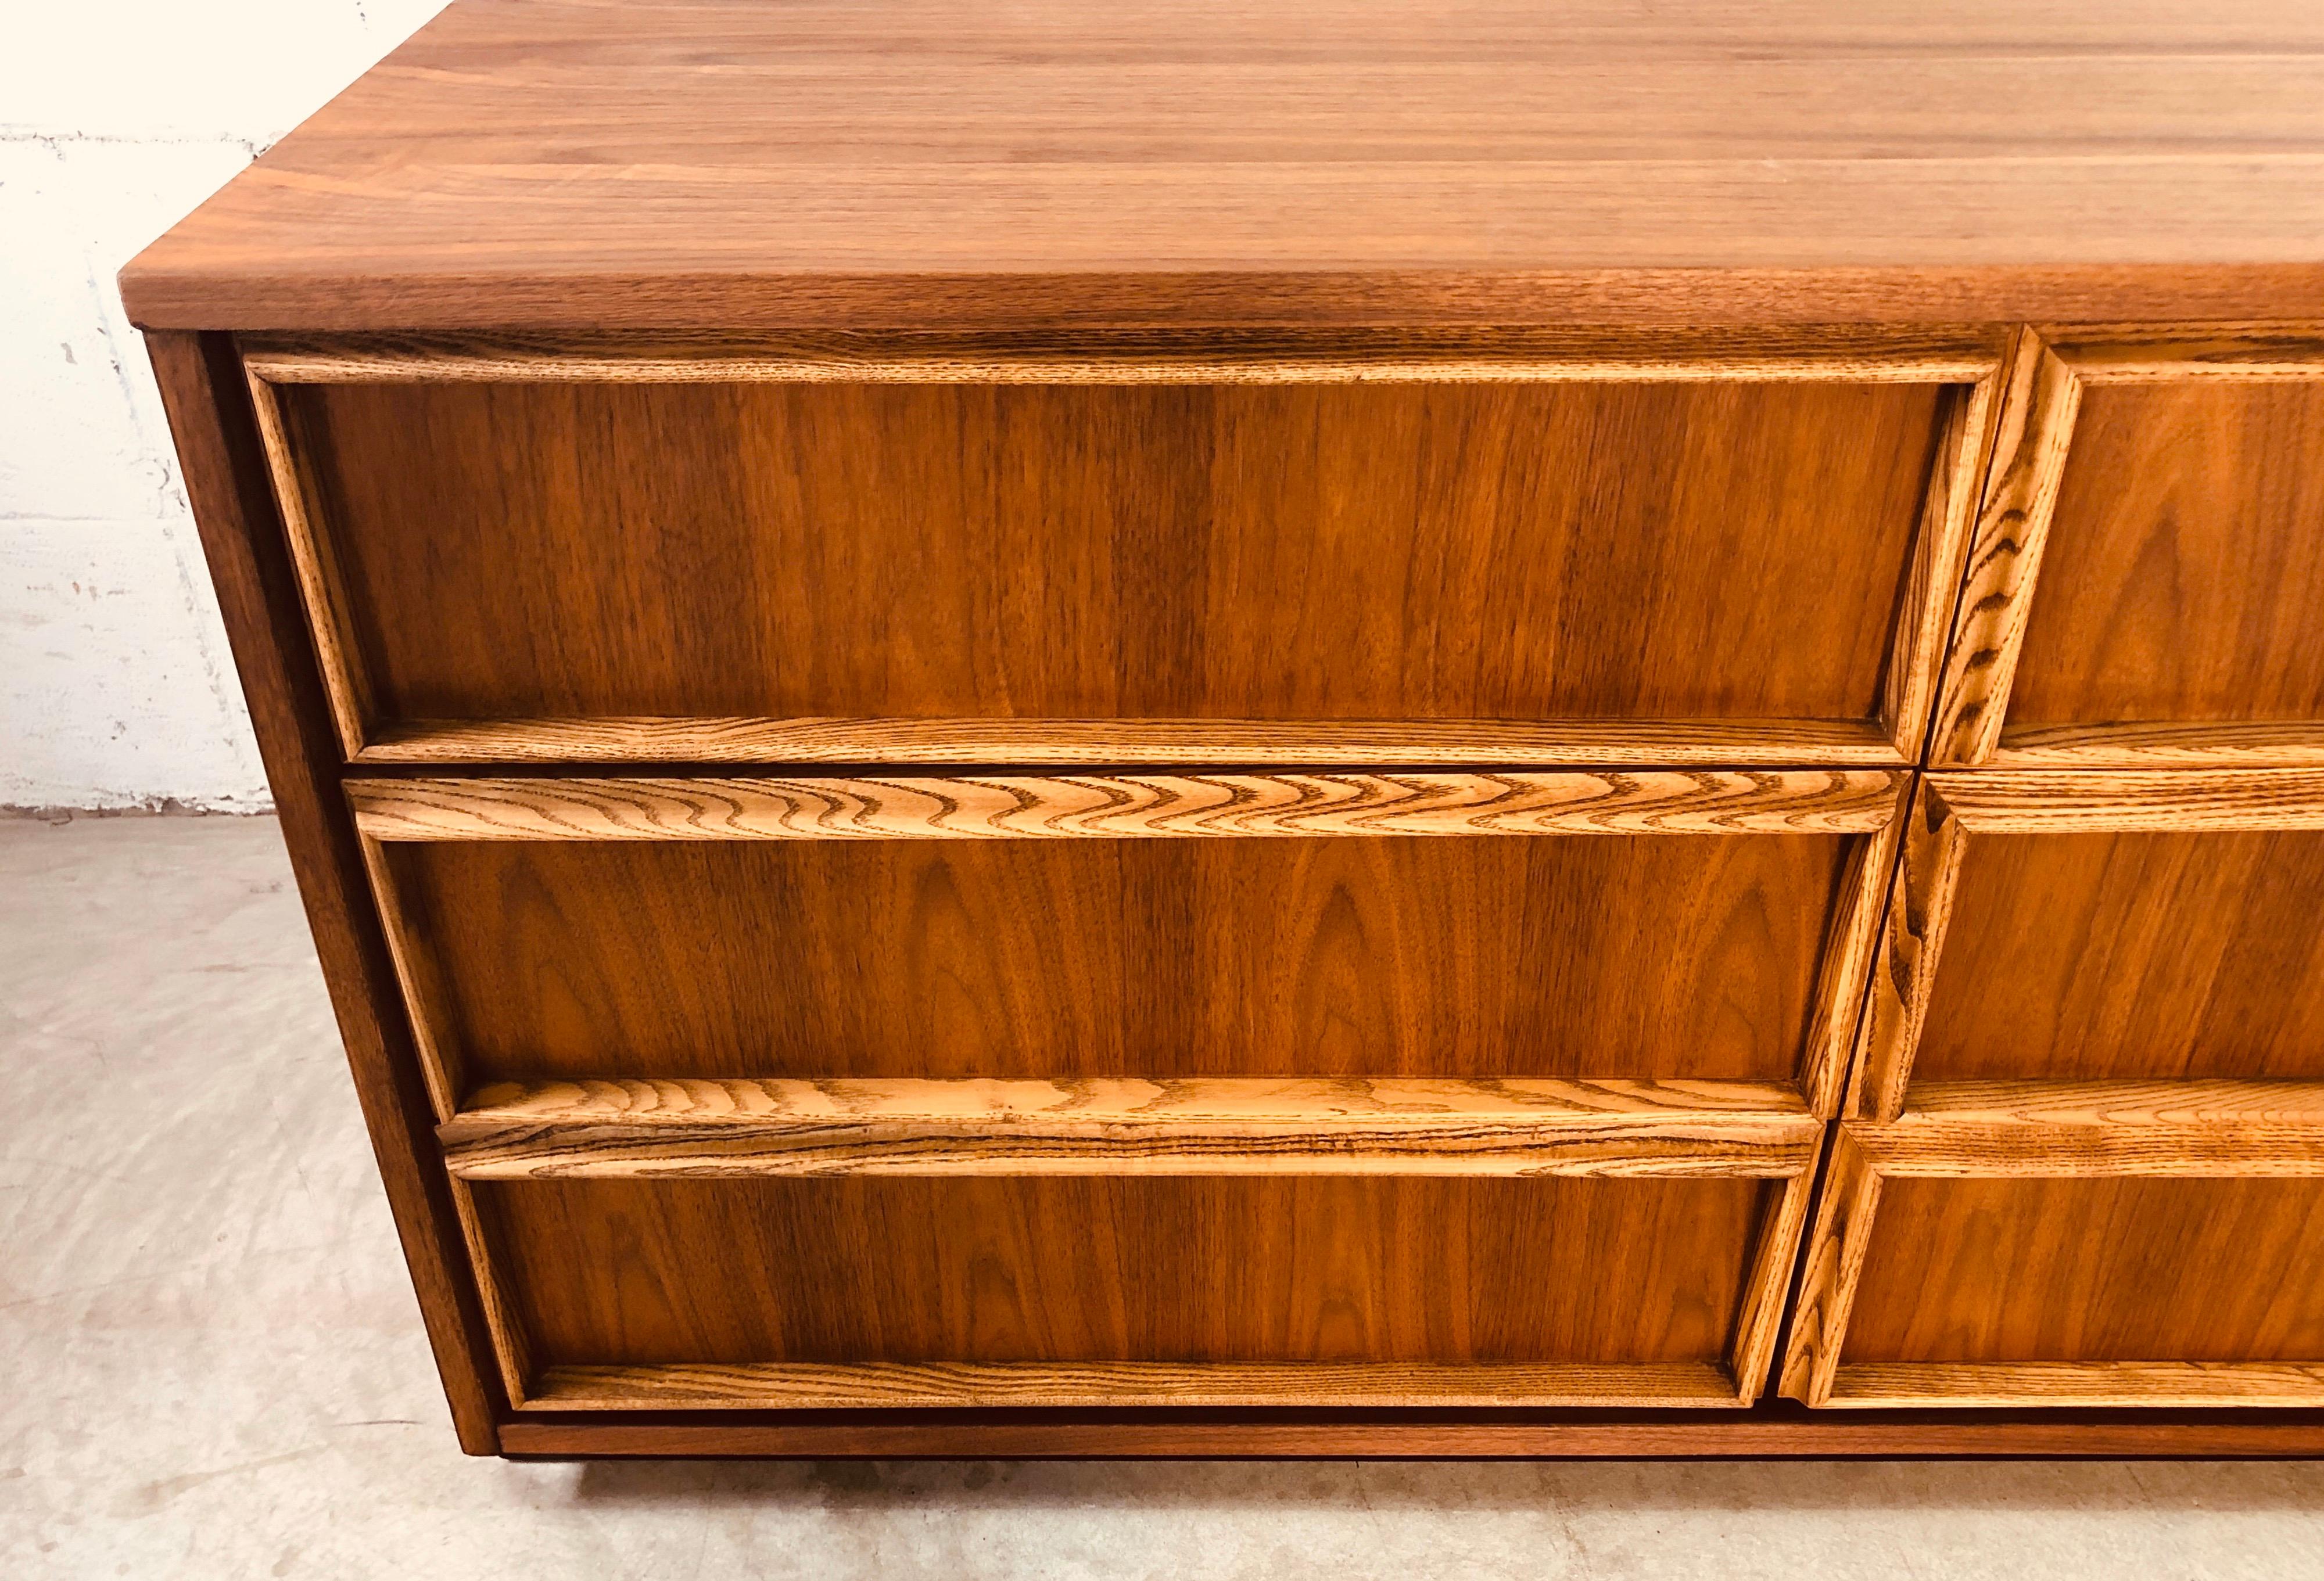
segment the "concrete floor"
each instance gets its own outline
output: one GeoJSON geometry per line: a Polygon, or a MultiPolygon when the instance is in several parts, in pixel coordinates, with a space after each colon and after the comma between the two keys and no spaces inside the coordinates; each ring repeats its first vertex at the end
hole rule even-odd
{"type": "Polygon", "coordinates": [[[2251,1464],[620,1464],[517,1466],[464,1458],[455,1448],[273,823],[266,819],[129,818],[0,823],[0,1576],[178,1577],[772,1576],[2324,1576],[2324,1466],[2251,1464]]]}

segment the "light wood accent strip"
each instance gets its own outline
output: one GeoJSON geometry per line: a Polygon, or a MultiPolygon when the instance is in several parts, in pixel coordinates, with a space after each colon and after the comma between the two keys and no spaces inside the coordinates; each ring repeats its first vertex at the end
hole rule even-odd
{"type": "Polygon", "coordinates": [[[1355,1407],[1732,1407],[1736,1390],[1724,1367],[1707,1363],[1516,1365],[1171,1363],[1167,1362],[675,1365],[654,1366],[558,1366],[544,1371],[521,1402],[523,1409],[568,1411],[665,1409],[1253,1406],[1355,1407]]]}
{"type": "Polygon", "coordinates": [[[1832,1142],[1812,1231],[1809,1235],[1778,1391],[1782,1395],[1814,1406],[1824,1404],[1832,1389],[1855,1291],[1863,1270],[1880,1190],[1880,1179],[1854,1137],[1862,1127],[1841,1126],[1832,1142]]]}
{"type": "Polygon", "coordinates": [[[2022,1406],[2135,1407],[2222,1405],[2307,1407],[2324,1400],[2324,1363],[2227,1362],[2153,1362],[1959,1364],[1951,1363],[1852,1364],[1840,1368],[1831,1394],[1822,1403],[1834,1407],[1933,1406],[1974,1408],[2022,1406]]]}
{"type": "Polygon", "coordinates": [[[445,1000],[437,957],[415,940],[379,841],[363,838],[358,843],[392,964],[410,1024],[414,1052],[422,1073],[434,1121],[439,1126],[457,1112],[459,1093],[469,1084],[458,1047],[438,1037],[437,1029],[452,1025],[443,1013],[445,1000]]]}
{"type": "Polygon", "coordinates": [[[2024,833],[2093,832],[2227,832],[2324,828],[2324,769],[2264,769],[2026,770],[2014,769],[1941,773],[1929,777],[1962,827],[1977,832],[2024,833]]]}
{"type": "Polygon", "coordinates": [[[1800,1072],[1800,1084],[1814,1114],[1829,1118],[1838,1114],[1851,1066],[1895,869],[1897,845],[1909,814],[1912,786],[1900,783],[1895,795],[1895,814],[1880,831],[1857,844],[1849,855],[1820,968],[1817,991],[1800,1072]]]}
{"type": "Polygon", "coordinates": [[[1849,1125],[1843,1129],[1883,1176],[1969,1178],[2131,1176],[2324,1176],[2324,1083],[2267,1081],[2108,1081],[1998,1080],[1917,1084],[1910,1090],[1904,1113],[1884,1126],[1849,1125]]]}
{"type": "Polygon", "coordinates": [[[1685,832],[1872,833],[1890,823],[1900,775],[1890,771],[1576,772],[1365,774],[1361,773],[913,777],[885,778],[714,779],[369,779],[346,782],[361,832],[378,841],[638,840],[1433,836],[1685,832]]]}
{"type": "Polygon", "coordinates": [[[1797,1261],[1801,1232],[1813,1191],[1814,1170],[1807,1166],[1788,1179],[1767,1213],[1745,1286],[1744,1298],[1730,1353],[1730,1370],[1736,1387],[1736,1402],[1746,1407],[1756,1402],[1767,1386],[1769,1368],[1778,1339],[1792,1272],[1797,1261]]]}
{"type": "Polygon", "coordinates": [[[2324,768],[2324,726],[2307,721],[2274,722],[2163,722],[2087,725],[2056,725],[2006,730],[1990,766],[1998,768],[2149,768],[2172,767],[2324,768]]]}
{"type": "Polygon", "coordinates": [[[2166,338],[2133,326],[2113,330],[2061,329],[2052,342],[2059,354],[2084,384],[2173,382],[2192,381],[2280,381],[2324,379],[2324,343],[2314,331],[2226,326],[2209,332],[2181,328],[2166,338]]]}
{"type": "Polygon", "coordinates": [[[1977,518],[1981,482],[1999,406],[1997,370],[1952,395],[1945,406],[1920,528],[1914,541],[1910,577],[1895,630],[1884,687],[1882,715],[1892,744],[1906,759],[1918,763],[1927,737],[1938,683],[1977,518]]]}
{"type": "Polygon", "coordinates": [[[326,534],[317,531],[312,502],[316,497],[307,459],[290,445],[274,391],[263,379],[249,373],[247,381],[272,490],[282,525],[342,755],[352,760],[362,750],[368,724],[374,713],[369,687],[355,652],[344,639],[352,607],[326,534]]]}
{"type": "Polygon", "coordinates": [[[873,718],[593,718],[386,722],[355,757],[361,764],[650,763],[1017,764],[1029,766],[1333,764],[1591,766],[1629,763],[1671,766],[1886,767],[1910,762],[1873,721],[1724,721],[1517,722],[1487,721],[986,720],[873,718]]]}
{"type": "Polygon", "coordinates": [[[1860,1117],[1888,1118],[1901,1110],[1912,1059],[1926,1015],[1963,856],[1965,832],[1934,776],[1920,783],[1901,832],[1902,856],[1895,866],[1875,963],[1858,1025],[1858,1052],[1843,1112],[1860,1117]]]}
{"type": "Polygon", "coordinates": [[[481,1308],[503,1387],[511,1402],[521,1401],[535,1369],[529,1332],[506,1299],[492,1238],[476,1208],[473,1191],[456,1176],[448,1182],[460,1231],[476,1281],[481,1308]]]}
{"type": "Polygon", "coordinates": [[[1077,1173],[1793,1176],[1811,1168],[1822,1129],[1790,1087],[1768,1082],[1213,1079],[610,1080],[489,1088],[438,1130],[449,1168],[463,1179],[1077,1173]]]}
{"type": "Polygon", "coordinates": [[[2048,529],[2080,405],[2080,385],[2072,369],[2029,330],[2014,349],[2012,367],[1940,690],[1931,761],[1940,765],[1978,763],[1989,757],[1998,742],[2048,529]]]}
{"type": "Polygon", "coordinates": [[[1970,382],[1991,373],[2001,358],[1990,335],[1973,329],[1681,329],[1640,333],[1525,328],[1461,331],[1102,332],[1076,336],[964,336],[923,334],[744,336],[713,334],[642,337],[429,336],[318,337],[244,335],[239,338],[252,371],[274,382],[491,381],[1055,383],[1111,384],[1551,381],[1667,380],[1970,382]]]}

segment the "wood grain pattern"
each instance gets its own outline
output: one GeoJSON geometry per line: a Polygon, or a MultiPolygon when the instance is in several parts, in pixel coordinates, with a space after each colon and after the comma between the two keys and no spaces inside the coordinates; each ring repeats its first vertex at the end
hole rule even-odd
{"type": "Polygon", "coordinates": [[[2082,390],[2071,369],[2034,332],[2026,329],[2015,345],[1950,643],[1940,685],[1929,761],[1937,766],[1976,764],[1988,758],[1999,743],[2061,481],[2076,427],[2082,390]]]}
{"type": "Polygon", "coordinates": [[[2324,625],[2314,617],[2324,585],[2324,373],[2241,382],[2209,376],[2094,387],[2083,401],[2049,532],[2058,571],[2034,602],[2011,710],[2024,729],[2168,722],[2311,727],[2310,744],[2324,740],[2324,625]]]}
{"type": "Polygon", "coordinates": [[[2313,331],[2276,325],[2225,325],[2159,330],[2152,326],[2083,326],[2042,332],[2084,384],[2310,381],[2324,378],[2324,341],[2313,331]]]}
{"type": "Polygon", "coordinates": [[[973,11],[918,0],[878,5],[473,0],[438,18],[131,265],[124,290],[137,323],[194,327],[1131,322],[1636,320],[2089,319],[2323,315],[2315,256],[2319,25],[2300,0],[2262,0],[2214,13],[2061,0],[2003,8],[1949,3],[1871,13],[1840,0],[1668,17],[1604,0],[1558,10],[1492,0],[1451,19],[1425,5],[1308,2],[1259,10],[1221,0],[1151,11],[1041,3],[973,11]]]}
{"type": "Polygon", "coordinates": [[[1779,1195],[1765,1210],[1729,1352],[1728,1369],[1737,1404],[1749,1406],[1766,1394],[1778,1343],[1793,1272],[1801,1255],[1801,1240],[1815,1184],[1815,1168],[1822,1139],[1819,1135],[1798,1172],[1786,1178],[1779,1195]]]}
{"type": "Polygon", "coordinates": [[[2293,0],[2199,14],[2157,0],[1697,10],[1223,0],[1164,12],[909,0],[464,0],[124,271],[136,321],[225,333],[158,335],[153,353],[335,1003],[464,1448],[968,1446],[1207,1446],[1546,1445],[1630,1411],[1755,1431],[1821,1125],[1840,1108],[1782,1372],[1793,1397],[1887,1415],[1883,1440],[1791,1418],[1792,1444],[1969,1444],[1893,1423],[1933,1409],[2179,1407],[2223,1444],[2222,1411],[2324,1405],[2324,641],[2309,612],[2324,596],[2324,21],[2293,0]],[[661,764],[663,778],[474,777],[492,765],[661,764]]]}
{"type": "Polygon", "coordinates": [[[1111,775],[762,778],[355,779],[346,784],[360,831],[371,841],[598,841],[1409,836],[1689,833],[1853,834],[1877,832],[1893,820],[1903,776],[1887,770],[1694,772],[1111,775]]]}
{"type": "Polygon", "coordinates": [[[1666,381],[1970,383],[1998,367],[2001,348],[1991,330],[1969,326],[1858,326],[1594,328],[1587,330],[1526,326],[1466,330],[1285,326],[1254,331],[1213,326],[1199,331],[1112,328],[967,336],[907,330],[767,337],[714,332],[649,336],[594,335],[583,329],[555,336],[399,335],[346,337],[244,335],[237,337],[253,377],[271,383],[546,382],[604,380],[628,382],[1168,384],[1666,381]]]}
{"type": "Polygon", "coordinates": [[[2144,768],[2169,767],[2324,768],[2324,725],[2304,722],[2230,722],[2202,721],[2190,723],[2164,722],[2006,727],[1993,763],[1996,767],[2038,768],[2144,768]]]}
{"type": "Polygon", "coordinates": [[[1917,1080],[2324,1078],[2324,926],[2316,901],[2324,891],[2324,832],[2310,827],[2292,832],[2056,833],[1971,836],[1953,902],[1953,925],[1913,1064],[1917,1080]]]}
{"type": "Polygon", "coordinates": [[[1844,869],[1858,836],[1659,834],[1564,839],[478,841],[382,844],[400,906],[437,959],[447,1042],[480,1083],[586,1078],[1395,1076],[1795,1080],[1844,869]]]}
{"type": "Polygon", "coordinates": [[[365,765],[639,763],[706,765],[759,763],[1088,765],[1495,765],[1542,768],[1625,764],[1677,767],[1849,768],[1908,763],[1874,720],[1611,721],[1267,720],[742,719],[600,717],[588,719],[433,720],[378,726],[355,758],[365,765]]]}
{"type": "Polygon", "coordinates": [[[410,1025],[412,1047],[427,1092],[434,1120],[439,1126],[458,1110],[460,1095],[475,1085],[461,1049],[446,1033],[452,1024],[437,955],[427,941],[416,933],[405,914],[379,841],[359,837],[364,864],[379,923],[410,1025]]]}
{"type": "Polygon", "coordinates": [[[1895,630],[1880,715],[1894,747],[1910,761],[1920,762],[1926,748],[1938,684],[1976,523],[1982,482],[1998,417],[2001,390],[1997,363],[1973,383],[1954,390],[1944,409],[1910,571],[1895,630]]]}
{"type": "Polygon", "coordinates": [[[486,1089],[438,1132],[452,1172],[466,1179],[715,1177],[742,1175],[1123,1173],[1184,1174],[1684,1174],[1791,1176],[1811,1164],[1821,1129],[1792,1089],[1780,1084],[1262,1080],[1010,1081],[895,1079],[867,1081],[599,1081],[486,1089]]]}
{"type": "Polygon", "coordinates": [[[456,1209],[429,1133],[434,1120],[411,1052],[389,959],[370,909],[359,843],[330,770],[338,749],[323,682],[303,637],[296,578],[270,495],[263,443],[231,345],[222,338],[161,333],[147,342],[256,738],[395,1227],[461,1448],[475,1456],[494,1453],[500,1402],[493,1380],[494,1357],[472,1273],[460,1255],[456,1209]]]}
{"type": "Polygon", "coordinates": [[[1903,825],[1877,947],[1857,1031],[1856,1054],[1843,1111],[1858,1117],[1893,1117],[1899,1110],[1944,951],[1943,947],[1967,837],[1936,776],[1922,777],[1903,825]]]}
{"type": "Polygon", "coordinates": [[[2308,1179],[2112,1178],[1886,1179],[1845,1337],[1842,1378],[1854,1365],[1917,1363],[2317,1363],[2324,1344],[2324,1180],[2308,1179]]]}
{"type": "Polygon", "coordinates": [[[1860,1025],[1879,953],[1899,848],[1916,786],[1904,779],[1895,789],[1895,815],[1872,837],[1853,844],[1832,905],[1810,1029],[1797,1080],[1812,1111],[1827,1119],[1839,1114],[1854,1066],[1860,1025]]]}
{"type": "Polygon", "coordinates": [[[1999,770],[1932,773],[1907,823],[1846,1111],[1859,1117],[1894,1118],[1911,1079],[2306,1078],[2323,1073],[2324,1000],[2316,986],[2324,942],[2311,913],[2324,853],[2324,771],[2294,769],[1999,770]]]}
{"type": "Polygon", "coordinates": [[[1840,1407],[1933,1405],[1964,1408],[2039,1405],[2059,1407],[2254,1406],[2312,1407],[2324,1400],[2324,1364],[2159,1362],[2116,1362],[2093,1365],[2070,1363],[1940,1364],[1856,1364],[1844,1368],[1826,1405],[1840,1407]]]}
{"type": "Polygon", "coordinates": [[[501,1266],[541,1367],[776,1364],[1061,1363],[1542,1365],[1720,1364],[1727,1354],[1771,1183],[1750,1180],[1047,1177],[476,1181],[470,1185],[504,1253],[501,1266]]]}
{"type": "Polygon", "coordinates": [[[1814,1407],[1827,1403],[1832,1390],[1882,1185],[1880,1177],[1856,1139],[1869,1127],[1842,1124],[1832,1135],[1819,1194],[1813,1227],[1805,1242],[1777,1391],[1782,1395],[1814,1407]]]}
{"type": "Polygon", "coordinates": [[[340,642],[368,688],[364,733],[459,720],[1207,720],[1260,741],[1256,722],[1638,722],[1874,720],[1950,385],[1660,381],[1199,386],[639,384],[599,382],[275,386],[290,446],[312,476],[309,504],[346,587],[340,642]],[[1751,654],[1750,664],[1704,664],[1703,654],[1751,654]]]}
{"type": "Polygon", "coordinates": [[[461,1241],[475,1279],[483,1315],[507,1400],[513,1408],[522,1406],[530,1380],[538,1374],[530,1336],[521,1316],[512,1310],[502,1275],[495,1233],[479,1214],[474,1191],[466,1181],[455,1176],[448,1181],[456,1213],[461,1241]]]}
{"type": "Polygon", "coordinates": [[[641,283],[570,276],[491,311],[482,299],[507,289],[504,278],[459,270],[370,287],[355,300],[296,278],[260,281],[271,307],[236,308],[248,277],[194,279],[152,268],[142,254],[116,276],[137,326],[158,329],[180,317],[241,333],[298,326],[300,336],[474,331],[494,338],[614,329],[665,336],[716,322],[733,331],[792,334],[848,324],[874,334],[905,322],[979,333],[1134,327],[1272,328],[1290,318],[1361,330],[1390,318],[1401,327],[1501,328],[1515,325],[1656,328],[1677,323],[1751,329],[1858,322],[1895,328],[2039,320],[2140,318],[2157,323],[2324,318],[2324,272],[2303,262],[1958,264],[1717,265],[1630,268],[1222,271],[1207,270],[1097,271],[1047,278],[1012,273],[925,277],[891,271],[740,280],[726,277],[659,280],[659,296],[641,300],[641,283]]]}
{"type": "Polygon", "coordinates": [[[1819,1406],[2295,1405],[2324,1401],[2324,1326],[2316,1227],[2324,1212],[2324,1098],[2311,1083],[2069,1083],[2033,1081],[1915,1085],[1911,1109],[1891,1124],[1842,1124],[1807,1257],[1782,1385],[1785,1395],[1819,1406]]]}
{"type": "Polygon", "coordinates": [[[285,429],[282,409],[274,389],[252,377],[247,388],[272,488],[273,501],[306,613],[305,630],[328,700],[342,753],[351,758],[363,748],[366,722],[378,712],[366,671],[347,639],[358,608],[350,593],[333,538],[319,528],[314,510],[318,487],[311,452],[292,443],[285,429]]]}
{"type": "Polygon", "coordinates": [[[2324,770],[2279,769],[2218,770],[2110,769],[1941,773],[1929,777],[1964,827],[1979,833],[2217,832],[2306,830],[2324,827],[2324,770]]]}
{"type": "Polygon", "coordinates": [[[1448,1365],[1112,1362],[1109,1363],[849,1365],[827,1364],[668,1365],[633,1367],[558,1367],[547,1370],[523,1401],[526,1409],[557,1411],[796,1409],[1285,1406],[1387,1407],[1721,1407],[1735,1403],[1735,1387],[1722,1366],[1699,1363],[1545,1366],[1499,1364],[1448,1365]]]}
{"type": "Polygon", "coordinates": [[[1889,1124],[1849,1126],[1853,1144],[1883,1176],[1892,1177],[2305,1176],[2324,1175],[2324,1083],[2225,1080],[2111,1081],[2034,1080],[1915,1082],[1905,1112],[1889,1124]]]}

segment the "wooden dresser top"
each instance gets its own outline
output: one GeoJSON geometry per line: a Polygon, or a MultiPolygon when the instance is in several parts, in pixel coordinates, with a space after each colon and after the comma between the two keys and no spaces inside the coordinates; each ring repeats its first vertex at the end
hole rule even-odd
{"type": "Polygon", "coordinates": [[[2324,317],[2324,6],[2300,0],[460,0],[124,271],[127,308],[143,326],[216,329],[950,327],[1164,324],[2086,320],[2324,317]]]}

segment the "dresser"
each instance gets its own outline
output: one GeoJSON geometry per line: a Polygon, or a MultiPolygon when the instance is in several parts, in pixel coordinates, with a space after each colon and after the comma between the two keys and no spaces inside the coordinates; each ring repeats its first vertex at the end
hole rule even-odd
{"type": "Polygon", "coordinates": [[[354,1076],[462,1447],[483,1455],[2310,1454],[2324,1451],[2324,14],[2307,4],[1626,4],[955,5],[927,0],[461,0],[129,265],[122,290],[149,346],[354,1076]]]}

